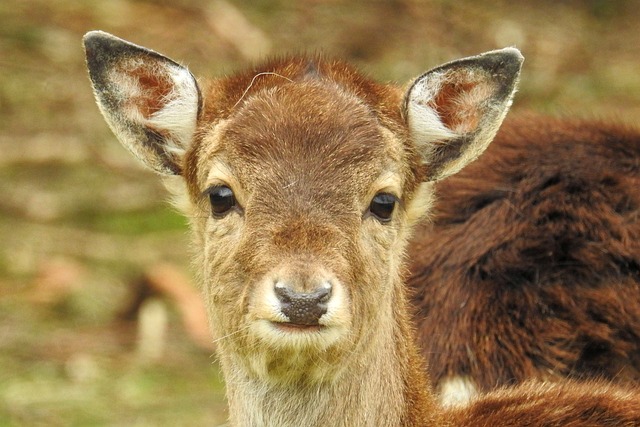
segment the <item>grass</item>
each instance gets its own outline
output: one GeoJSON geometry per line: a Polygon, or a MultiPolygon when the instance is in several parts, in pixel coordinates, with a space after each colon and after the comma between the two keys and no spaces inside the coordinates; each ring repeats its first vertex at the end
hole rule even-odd
{"type": "Polygon", "coordinates": [[[108,425],[182,425],[187,419],[190,425],[213,425],[224,421],[224,406],[216,403],[221,401],[221,386],[217,368],[205,357],[191,355],[189,362],[199,361],[203,365],[196,368],[176,362],[152,366],[138,366],[132,360],[98,358],[89,354],[79,354],[62,365],[54,362],[38,361],[25,370],[22,364],[0,359],[3,366],[12,367],[12,377],[0,379],[0,394],[3,402],[0,406],[1,425],[59,425],[63,426],[108,425]]]}
{"type": "Polygon", "coordinates": [[[75,217],[65,219],[68,222],[92,230],[106,233],[123,234],[134,236],[140,234],[145,234],[170,231],[187,231],[187,223],[185,217],[170,207],[164,206],[150,209],[121,212],[115,214],[92,210],[88,210],[77,212],[75,217]]]}
{"type": "MultiPolygon", "coordinates": [[[[211,355],[195,348],[184,337],[174,312],[166,350],[160,361],[142,361],[136,353],[135,325],[115,321],[109,312],[114,310],[103,302],[85,304],[85,310],[78,310],[78,302],[65,301],[53,307],[21,304],[19,300],[3,300],[0,309],[2,348],[0,355],[0,420],[1,426],[45,425],[76,426],[93,425],[182,425],[188,419],[188,425],[215,425],[224,421],[221,377],[211,355]],[[90,305],[104,313],[90,315],[87,309],[90,305]],[[20,325],[20,330],[8,330],[11,325],[20,325]]],[[[80,300],[91,298],[87,292],[72,297],[80,300]]]]}

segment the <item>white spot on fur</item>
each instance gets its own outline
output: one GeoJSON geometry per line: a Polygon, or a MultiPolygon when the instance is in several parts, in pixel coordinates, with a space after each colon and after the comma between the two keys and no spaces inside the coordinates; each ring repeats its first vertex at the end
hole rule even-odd
{"type": "Polygon", "coordinates": [[[459,407],[468,405],[473,398],[478,395],[477,389],[470,377],[464,376],[455,376],[446,379],[440,382],[439,391],[440,400],[443,406],[448,407],[459,407]]]}
{"type": "Polygon", "coordinates": [[[162,182],[169,192],[171,196],[171,204],[180,212],[188,217],[192,215],[193,206],[189,198],[189,196],[186,182],[183,177],[175,175],[164,175],[162,182]]]}

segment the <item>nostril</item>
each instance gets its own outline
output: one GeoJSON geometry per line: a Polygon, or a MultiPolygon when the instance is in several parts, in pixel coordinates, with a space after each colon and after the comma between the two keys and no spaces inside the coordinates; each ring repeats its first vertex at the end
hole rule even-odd
{"type": "Polygon", "coordinates": [[[274,291],[280,303],[280,309],[284,315],[288,318],[290,323],[302,325],[318,325],[320,317],[326,313],[328,309],[327,303],[331,297],[333,287],[328,283],[312,292],[307,293],[295,291],[283,284],[279,282],[274,285],[274,291]]]}
{"type": "Polygon", "coordinates": [[[316,298],[319,303],[324,303],[328,302],[331,296],[332,290],[332,288],[330,284],[329,284],[325,287],[320,288],[313,293],[313,298],[316,298]]]}
{"type": "Polygon", "coordinates": [[[274,287],[275,293],[280,301],[283,303],[290,303],[294,294],[294,292],[289,288],[282,284],[283,283],[277,282],[274,287]]]}

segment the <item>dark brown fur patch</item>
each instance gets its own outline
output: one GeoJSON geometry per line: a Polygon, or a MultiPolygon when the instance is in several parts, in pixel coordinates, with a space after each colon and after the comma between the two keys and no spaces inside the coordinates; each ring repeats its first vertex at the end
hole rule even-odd
{"type": "Polygon", "coordinates": [[[467,122],[467,132],[471,132],[476,129],[480,121],[481,115],[481,111],[477,109],[476,105],[472,106],[476,109],[472,110],[461,102],[451,102],[451,100],[460,100],[464,98],[464,94],[472,92],[478,85],[487,83],[467,82],[462,83],[452,82],[445,82],[435,98],[432,102],[432,107],[437,111],[440,118],[445,126],[450,129],[457,129],[461,121],[461,115],[464,115],[464,121],[467,122]]]}
{"type": "Polygon", "coordinates": [[[447,420],[457,427],[487,427],[502,426],[509,427],[532,426],[557,426],[568,427],[589,426],[612,427],[635,427],[640,425],[640,400],[633,390],[612,387],[609,383],[569,383],[555,384],[530,382],[514,389],[504,388],[484,396],[464,409],[452,410],[444,416],[447,420]]]}
{"type": "Polygon", "coordinates": [[[616,382],[640,382],[640,133],[634,130],[603,124],[526,117],[506,122],[485,155],[458,174],[439,184],[435,223],[420,230],[410,251],[411,271],[409,286],[416,292],[413,300],[421,345],[434,380],[439,381],[451,376],[468,375],[485,391],[500,385],[518,383],[533,377],[603,377],[616,382]]]}

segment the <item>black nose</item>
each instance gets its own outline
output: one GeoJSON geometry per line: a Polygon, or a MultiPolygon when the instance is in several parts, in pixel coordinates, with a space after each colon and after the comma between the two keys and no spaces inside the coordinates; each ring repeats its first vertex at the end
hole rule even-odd
{"type": "Polygon", "coordinates": [[[331,296],[331,285],[319,288],[312,292],[308,293],[298,293],[278,282],[274,288],[281,305],[281,312],[288,318],[290,323],[308,326],[317,326],[321,316],[327,312],[327,303],[331,296]]]}

